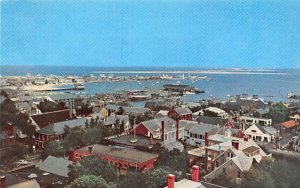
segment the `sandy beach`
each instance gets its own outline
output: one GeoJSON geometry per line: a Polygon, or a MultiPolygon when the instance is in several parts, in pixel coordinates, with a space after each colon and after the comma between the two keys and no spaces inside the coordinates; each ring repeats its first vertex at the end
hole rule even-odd
{"type": "MultiPolygon", "coordinates": [[[[58,90],[62,89],[58,86],[67,85],[65,84],[46,84],[42,85],[25,85],[19,88],[22,90],[25,91],[51,91],[58,90]]],[[[7,87],[4,88],[11,89],[17,89],[17,86],[9,86],[7,87]]]]}

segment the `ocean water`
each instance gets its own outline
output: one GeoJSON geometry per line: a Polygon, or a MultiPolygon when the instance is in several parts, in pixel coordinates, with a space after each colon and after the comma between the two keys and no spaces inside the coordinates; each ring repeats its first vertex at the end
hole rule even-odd
{"type": "MultiPolygon", "coordinates": [[[[266,100],[277,101],[286,101],[288,93],[292,92],[300,94],[300,70],[298,69],[257,70],[225,69],[208,69],[186,68],[166,68],[154,67],[149,68],[145,67],[114,67],[110,68],[90,67],[66,67],[44,66],[24,66],[20,67],[14,66],[2,66],[0,69],[0,74],[3,76],[12,76],[10,75],[21,76],[30,73],[34,75],[38,74],[47,75],[52,74],[61,76],[66,75],[88,75],[93,74],[96,76],[101,73],[102,74],[127,75],[131,76],[140,75],[150,76],[149,75],[157,76],[167,71],[168,75],[178,76],[184,73],[186,78],[191,72],[192,75],[203,76],[207,76],[209,80],[199,80],[193,83],[189,80],[180,80],[180,84],[188,84],[206,91],[202,94],[184,96],[184,100],[195,102],[211,96],[216,97],[221,99],[225,99],[227,95],[232,95],[246,93],[249,95],[258,95],[266,100]]],[[[163,82],[155,80],[148,80],[139,82],[134,81],[120,82],[111,82],[85,83],[85,89],[82,94],[92,95],[96,93],[105,93],[114,91],[116,89],[125,89],[129,90],[151,88],[160,89],[164,84],[171,83],[175,83],[179,80],[167,80],[163,82]]],[[[135,103],[138,105],[143,105],[143,103],[135,103]]]]}

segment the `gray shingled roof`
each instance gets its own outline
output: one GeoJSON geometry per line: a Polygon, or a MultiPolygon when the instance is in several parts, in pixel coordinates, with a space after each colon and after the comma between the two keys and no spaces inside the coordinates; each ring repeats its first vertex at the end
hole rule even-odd
{"type": "Polygon", "coordinates": [[[123,120],[124,122],[125,123],[129,121],[129,116],[127,115],[111,115],[111,117],[110,115],[104,123],[104,125],[111,125],[115,124],[116,120],[118,119],[120,122],[120,124],[123,120]]]}
{"type": "Polygon", "coordinates": [[[176,125],[176,121],[168,117],[161,117],[163,118],[154,119],[142,122],[143,125],[153,134],[155,134],[156,130],[161,130],[162,126],[161,128],[161,122],[164,121],[164,132],[166,132],[166,133],[172,130],[172,126],[174,126],[176,125]]]}
{"type": "Polygon", "coordinates": [[[199,116],[197,119],[197,121],[205,124],[221,125],[222,126],[226,124],[224,123],[226,123],[228,119],[224,119],[217,117],[203,116],[199,116]]]}
{"type": "Polygon", "coordinates": [[[86,121],[86,119],[84,118],[78,118],[80,119],[76,119],[65,121],[59,122],[52,124],[49,125],[37,131],[38,133],[48,135],[59,134],[64,134],[64,129],[67,127],[72,128],[80,126],[84,126],[86,121]]]}
{"type": "Polygon", "coordinates": [[[0,104],[3,103],[6,98],[7,97],[5,97],[1,95],[0,96],[0,104]]]}
{"type": "Polygon", "coordinates": [[[188,108],[175,108],[176,113],[180,114],[178,115],[192,114],[192,111],[188,108]]]}
{"type": "Polygon", "coordinates": [[[124,114],[144,114],[149,111],[151,111],[147,108],[132,107],[123,107],[124,111],[123,115],[124,114]]]}
{"type": "Polygon", "coordinates": [[[204,124],[192,121],[181,120],[180,122],[179,120],[179,125],[184,127],[184,129],[189,131],[190,132],[198,134],[204,134],[206,132],[213,134],[216,133],[219,127],[220,126],[208,124],[204,124]]]}
{"type": "Polygon", "coordinates": [[[261,109],[256,109],[256,112],[262,115],[265,114],[269,113],[269,108],[259,108],[261,109]]]}
{"type": "Polygon", "coordinates": [[[72,164],[72,161],[67,160],[62,158],[52,157],[54,156],[48,156],[42,163],[39,169],[46,172],[54,174],[59,176],[68,177],[68,173],[69,171],[68,166],[72,164]]]}
{"type": "Polygon", "coordinates": [[[52,100],[56,100],[69,99],[74,99],[78,97],[77,95],[69,93],[53,93],[48,95],[52,100]]]}
{"type": "Polygon", "coordinates": [[[119,106],[114,104],[109,104],[105,106],[106,109],[111,111],[115,111],[119,109],[119,106]]]}
{"type": "Polygon", "coordinates": [[[265,127],[263,127],[259,124],[255,124],[259,130],[260,130],[264,133],[268,133],[267,132],[264,128],[265,127]]]}

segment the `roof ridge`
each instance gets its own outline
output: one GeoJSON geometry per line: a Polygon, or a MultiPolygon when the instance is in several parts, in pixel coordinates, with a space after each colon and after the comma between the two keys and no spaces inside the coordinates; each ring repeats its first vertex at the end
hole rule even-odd
{"type": "Polygon", "coordinates": [[[43,115],[47,114],[54,113],[62,111],[68,111],[71,109],[61,109],[63,110],[59,110],[48,112],[43,112],[45,113],[30,115],[32,116],[36,116],[43,115]]]}

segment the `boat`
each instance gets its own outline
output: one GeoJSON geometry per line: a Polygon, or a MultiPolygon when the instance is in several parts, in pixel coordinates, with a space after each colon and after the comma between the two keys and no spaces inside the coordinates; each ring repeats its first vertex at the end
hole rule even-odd
{"type": "Polygon", "coordinates": [[[167,84],[163,85],[163,90],[165,90],[171,92],[179,92],[183,94],[187,92],[190,92],[194,94],[203,93],[206,91],[202,90],[201,90],[192,86],[188,85],[184,85],[172,84],[167,84]]]}
{"type": "Polygon", "coordinates": [[[187,91],[183,93],[186,95],[192,95],[197,94],[195,92],[191,91],[187,91]]]}
{"type": "Polygon", "coordinates": [[[84,90],[85,88],[86,87],[82,84],[74,84],[74,90],[84,90]]]}
{"type": "Polygon", "coordinates": [[[169,80],[173,78],[172,76],[167,75],[163,74],[163,75],[159,77],[162,79],[164,79],[169,80]]]}
{"type": "Polygon", "coordinates": [[[206,76],[201,76],[199,77],[198,78],[198,79],[202,79],[203,80],[209,78],[206,76]]]}

